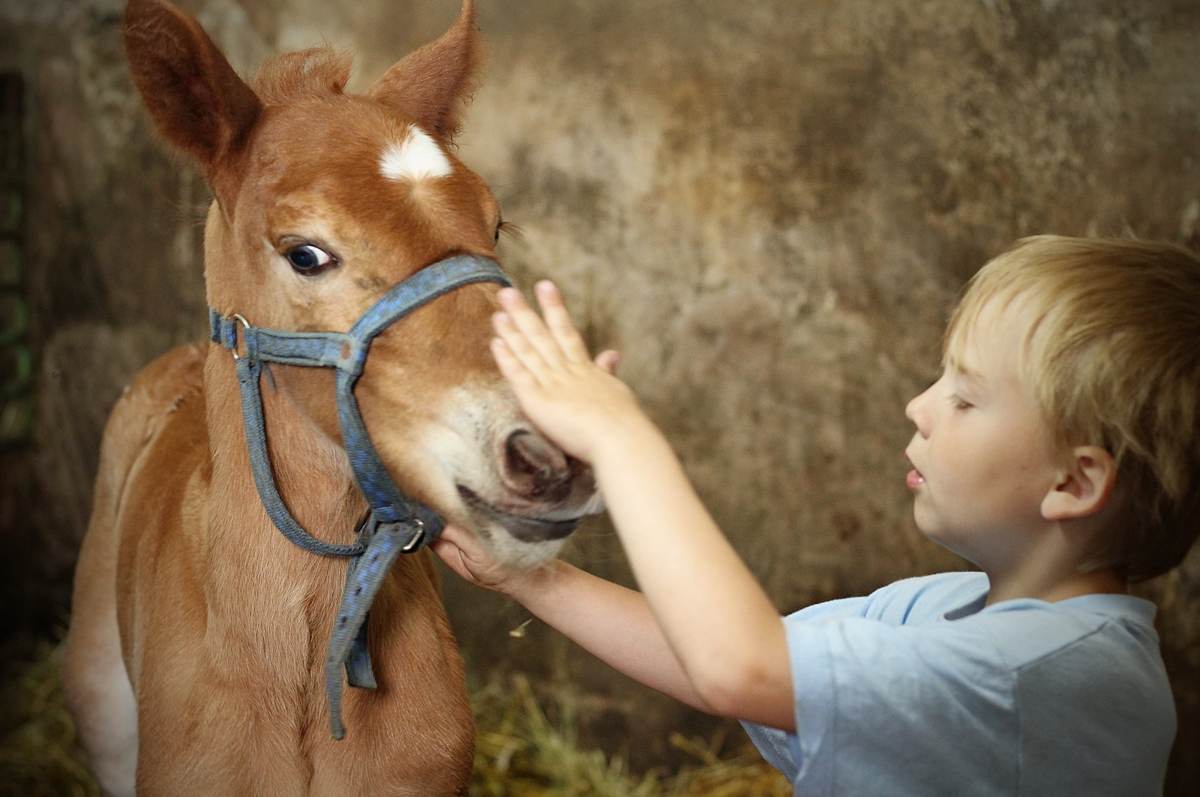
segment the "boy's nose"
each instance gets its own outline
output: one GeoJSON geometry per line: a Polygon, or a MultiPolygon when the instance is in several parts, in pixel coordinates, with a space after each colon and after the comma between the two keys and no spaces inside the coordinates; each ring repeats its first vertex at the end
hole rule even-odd
{"type": "Polygon", "coordinates": [[[908,419],[912,421],[923,438],[928,438],[928,418],[923,409],[924,404],[923,400],[930,391],[926,390],[909,401],[905,409],[905,414],[908,419]]]}

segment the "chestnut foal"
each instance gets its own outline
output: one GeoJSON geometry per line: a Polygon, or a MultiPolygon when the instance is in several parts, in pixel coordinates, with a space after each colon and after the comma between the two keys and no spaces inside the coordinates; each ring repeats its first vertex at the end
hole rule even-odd
{"type": "Polygon", "coordinates": [[[133,78],[160,133],[199,164],[215,195],[206,222],[204,267],[214,340],[172,350],[144,369],[116,404],[105,430],[93,512],[78,564],[62,677],[68,702],[102,788],[113,794],[462,794],[471,773],[474,731],[459,658],[428,553],[417,550],[440,530],[443,519],[475,530],[503,560],[532,566],[553,556],[581,516],[599,508],[590,475],[530,427],[492,364],[487,345],[501,271],[493,258],[500,211],[489,189],[449,148],[478,60],[472,1],[445,35],[393,65],[364,96],[345,94],[350,60],[324,48],[289,54],[267,62],[252,85],[243,82],[195,20],[161,0],[131,0],[123,29],[133,78]],[[355,687],[342,695],[343,667],[355,687]]]}

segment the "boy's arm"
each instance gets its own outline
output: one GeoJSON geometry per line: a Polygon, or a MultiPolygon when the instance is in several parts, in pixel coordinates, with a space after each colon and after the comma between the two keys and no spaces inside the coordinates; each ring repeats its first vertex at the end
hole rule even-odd
{"type": "MultiPolygon", "coordinates": [[[[631,391],[605,369],[592,362],[553,285],[543,282],[536,287],[546,322],[537,316],[514,289],[501,290],[500,301],[506,312],[497,315],[493,354],[527,415],[540,430],[572,456],[591,464],[640,586],[665,639],[697,696],[715,713],[792,730],[795,725],[786,635],[778,612],[702,506],[666,440],[638,406],[631,391]]],[[[572,620],[578,626],[591,621],[587,611],[572,620]]]]}
{"type": "Polygon", "coordinates": [[[506,573],[493,563],[481,544],[463,530],[450,526],[433,546],[449,567],[468,580],[482,586],[493,588],[515,599],[534,615],[612,667],[639,682],[702,711],[714,713],[713,709],[697,694],[661,632],[642,594],[593,575],[560,560],[532,572],[517,574],[506,573]]]}
{"type": "Polygon", "coordinates": [[[788,730],[795,730],[793,693],[785,627],[777,610],[701,503],[668,443],[648,420],[644,425],[631,425],[626,434],[614,435],[598,450],[593,465],[603,495],[638,582],[666,638],[694,688],[716,713],[788,730]]]}

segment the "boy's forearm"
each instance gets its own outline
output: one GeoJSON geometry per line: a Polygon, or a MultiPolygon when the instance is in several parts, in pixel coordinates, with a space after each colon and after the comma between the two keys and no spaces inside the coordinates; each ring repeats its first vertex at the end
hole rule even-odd
{"type": "Polygon", "coordinates": [[[785,634],[779,613],[701,504],[672,449],[659,431],[646,419],[613,436],[593,461],[596,477],[639,584],[670,645],[696,691],[720,712],[759,717],[758,706],[721,705],[734,692],[739,700],[754,691],[753,682],[760,681],[788,689],[786,694],[749,695],[751,703],[762,703],[769,713],[778,700],[790,711],[790,679],[785,634]]]}
{"type": "Polygon", "coordinates": [[[510,595],[536,616],[609,665],[637,681],[703,711],[713,711],[696,692],[659,628],[643,594],[588,573],[562,561],[555,561],[544,570],[511,591],[510,595]]]}

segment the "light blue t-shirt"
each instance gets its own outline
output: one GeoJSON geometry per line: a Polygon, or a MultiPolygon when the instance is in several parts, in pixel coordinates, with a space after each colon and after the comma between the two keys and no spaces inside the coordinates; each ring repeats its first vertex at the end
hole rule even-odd
{"type": "Polygon", "coordinates": [[[949,573],[894,582],[868,596],[817,604],[784,618],[788,641],[797,733],[743,723],[762,755],[793,782],[796,795],[1045,795],[1160,795],[1177,719],[1153,624],[1154,604],[1128,595],[1094,594],[1051,603],[1030,599],[1009,600],[984,607],[990,583],[983,573],[949,573]]]}

